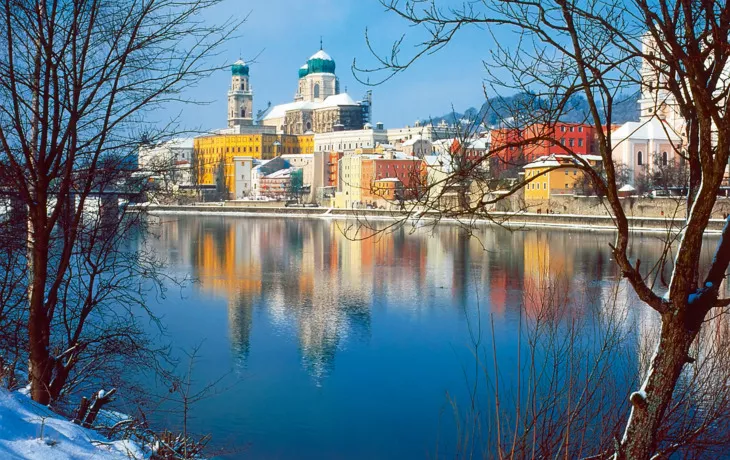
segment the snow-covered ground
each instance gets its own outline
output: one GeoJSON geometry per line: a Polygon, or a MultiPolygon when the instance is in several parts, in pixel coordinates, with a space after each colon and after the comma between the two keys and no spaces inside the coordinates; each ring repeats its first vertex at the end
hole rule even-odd
{"type": "Polygon", "coordinates": [[[126,441],[117,441],[111,442],[93,430],[86,429],[59,416],[47,408],[36,403],[20,392],[11,393],[0,387],[0,459],[37,459],[41,460],[82,459],[141,459],[146,457],[136,444],[126,441]]]}

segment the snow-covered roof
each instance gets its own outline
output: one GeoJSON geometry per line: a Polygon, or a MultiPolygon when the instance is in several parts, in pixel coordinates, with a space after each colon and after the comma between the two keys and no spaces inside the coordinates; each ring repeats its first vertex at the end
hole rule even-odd
{"type": "Polygon", "coordinates": [[[619,188],[618,192],[632,192],[636,190],[634,187],[629,184],[627,184],[619,188]]]}
{"type": "Polygon", "coordinates": [[[681,141],[680,136],[667,124],[653,117],[651,120],[644,122],[627,122],[617,129],[613,131],[611,135],[614,142],[619,142],[627,139],[640,140],[662,140],[681,141]]]}
{"type": "Polygon", "coordinates": [[[319,59],[332,61],[333,60],[327,53],[320,49],[320,50],[310,57],[309,60],[315,59],[319,59]]]}
{"type": "Polygon", "coordinates": [[[292,172],[299,168],[290,167],[292,168],[287,168],[276,171],[270,174],[265,176],[265,178],[270,179],[284,178],[290,176],[292,172]]]}
{"type": "Polygon", "coordinates": [[[324,101],[320,102],[300,101],[276,105],[271,107],[269,111],[264,115],[263,120],[277,119],[285,117],[286,112],[296,110],[314,110],[322,108],[326,108],[342,106],[352,106],[359,105],[346,93],[328,96],[324,101]]]}
{"type": "Polygon", "coordinates": [[[246,65],[245,61],[244,61],[241,59],[240,59],[233,63],[235,64],[232,65],[246,65]]]}
{"type": "Polygon", "coordinates": [[[283,154],[279,157],[286,159],[301,159],[305,160],[309,159],[313,159],[314,154],[283,154]]]}
{"type": "Polygon", "coordinates": [[[303,101],[294,102],[276,105],[271,107],[271,110],[265,115],[264,120],[284,118],[287,111],[294,110],[313,110],[317,103],[313,102],[303,101]]]}
{"type": "Polygon", "coordinates": [[[401,145],[405,146],[409,146],[413,145],[422,140],[423,139],[419,136],[416,136],[412,138],[402,143],[404,144],[401,145]]]}
{"type": "Polygon", "coordinates": [[[350,105],[358,105],[347,93],[341,93],[336,95],[332,95],[328,97],[322,102],[320,104],[318,108],[332,107],[350,105]]]}
{"type": "Polygon", "coordinates": [[[467,149],[480,150],[487,150],[489,146],[489,142],[485,139],[481,138],[479,138],[468,142],[466,147],[467,149]]]}
{"type": "MultiPolygon", "coordinates": [[[[578,160],[571,155],[562,155],[553,154],[546,156],[542,156],[530,163],[524,166],[523,169],[547,168],[561,166],[561,165],[578,164],[578,160]]],[[[602,161],[602,157],[598,155],[577,155],[585,161],[602,161]]]]}
{"type": "Polygon", "coordinates": [[[374,182],[401,182],[400,179],[396,178],[384,178],[380,179],[378,179],[374,182]]]}
{"type": "Polygon", "coordinates": [[[400,160],[408,160],[415,161],[420,159],[417,156],[407,155],[402,152],[395,152],[393,156],[393,159],[400,160]]]}

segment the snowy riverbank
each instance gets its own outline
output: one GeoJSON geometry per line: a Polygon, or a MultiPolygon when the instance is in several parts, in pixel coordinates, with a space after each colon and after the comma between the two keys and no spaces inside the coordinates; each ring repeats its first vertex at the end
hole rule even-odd
{"type": "Polygon", "coordinates": [[[0,387],[0,458],[15,459],[60,460],[87,458],[114,459],[138,459],[146,458],[140,447],[129,441],[110,441],[94,431],[75,424],[54,413],[49,409],[36,403],[21,392],[10,392],[0,387]]]}
{"type": "MultiPolygon", "coordinates": [[[[349,219],[357,219],[365,222],[378,220],[391,221],[404,219],[404,215],[397,211],[370,210],[366,209],[359,210],[328,208],[253,208],[233,206],[201,205],[176,205],[172,206],[154,205],[137,205],[136,208],[147,212],[152,215],[182,215],[255,217],[349,219]]],[[[602,216],[567,214],[546,214],[523,212],[510,213],[504,212],[493,212],[494,221],[483,219],[465,219],[461,221],[454,219],[439,218],[438,213],[426,212],[416,217],[425,224],[434,219],[438,219],[441,223],[462,223],[472,225],[500,225],[515,229],[524,229],[537,228],[616,232],[615,224],[610,216],[602,216]]],[[[630,231],[640,233],[667,233],[670,229],[676,233],[684,224],[684,219],[672,219],[664,217],[628,217],[630,231]]],[[[710,219],[705,234],[720,234],[725,222],[721,219],[710,219]]]]}

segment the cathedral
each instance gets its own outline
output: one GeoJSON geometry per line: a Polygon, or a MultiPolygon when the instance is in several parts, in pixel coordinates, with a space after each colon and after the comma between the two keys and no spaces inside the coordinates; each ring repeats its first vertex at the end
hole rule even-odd
{"type": "Polygon", "coordinates": [[[296,135],[361,129],[370,121],[371,97],[370,93],[361,101],[355,101],[346,93],[341,93],[338,79],[335,73],[335,62],[322,48],[312,56],[298,70],[298,86],[293,102],[273,106],[259,114],[259,121],[261,125],[273,127],[280,134],[291,134],[296,135]]]}

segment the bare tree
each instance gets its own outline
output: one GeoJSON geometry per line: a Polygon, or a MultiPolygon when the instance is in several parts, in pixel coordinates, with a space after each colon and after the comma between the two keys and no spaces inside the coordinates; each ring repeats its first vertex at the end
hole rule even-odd
{"type": "Polygon", "coordinates": [[[130,198],[144,189],[144,183],[135,182],[130,166],[141,143],[155,142],[170,132],[146,118],[162,104],[181,99],[181,91],[214,69],[206,60],[238,24],[205,25],[200,15],[220,0],[137,0],[105,1],[5,0],[0,7],[0,174],[4,187],[17,191],[17,201],[27,212],[27,256],[27,312],[26,320],[31,396],[36,401],[46,405],[62,397],[69,388],[83,379],[90,369],[99,369],[112,355],[140,361],[144,343],[138,323],[146,289],[137,276],[157,278],[158,263],[151,254],[130,249],[129,242],[139,218],[129,214],[119,197],[130,198]]]}
{"type": "MultiPolygon", "coordinates": [[[[581,93],[588,103],[586,121],[595,127],[597,153],[602,156],[605,173],[604,178],[568,145],[562,150],[573,158],[571,166],[581,168],[604,198],[617,230],[616,242],[611,247],[613,258],[638,298],[652,308],[660,318],[656,347],[638,390],[631,395],[631,412],[612,453],[615,458],[646,459],[678,448],[666,436],[675,394],[687,364],[693,361],[692,350],[707,318],[724,311],[730,300],[719,296],[730,260],[730,220],[726,226],[710,264],[699,266],[703,236],[717,198],[730,154],[730,126],[727,72],[730,55],[730,6],[724,1],[634,1],[517,0],[470,2],[457,6],[436,0],[382,0],[386,9],[425,32],[426,39],[416,44],[415,54],[402,58],[403,37],[386,56],[375,53],[378,64],[367,72],[385,71],[385,79],[405,70],[416,60],[447,45],[463,28],[480,27],[497,36],[511,31],[517,38],[513,46],[497,40],[486,69],[491,76],[486,86],[533,93],[543,101],[538,109],[521,115],[520,125],[541,123],[552,127],[569,109],[570,98],[581,93]],[[612,138],[613,108],[627,89],[641,88],[643,96],[655,99],[655,106],[642,116],[682,119],[677,125],[683,143],[674,146],[688,161],[687,215],[678,235],[671,235],[667,240],[674,257],[663,257],[656,263],[643,264],[629,256],[629,221],[619,199],[617,172],[611,157],[615,146],[612,138]],[[652,281],[666,262],[672,267],[665,287],[652,281]]],[[[450,210],[450,216],[489,217],[493,204],[517,192],[536,178],[531,178],[515,184],[496,197],[470,201],[469,206],[450,210]]],[[[510,147],[540,140],[538,136],[491,150],[484,161],[510,147]]],[[[412,205],[411,214],[437,208],[427,202],[412,205]]],[[[696,421],[705,430],[713,428],[696,421]]]]}

